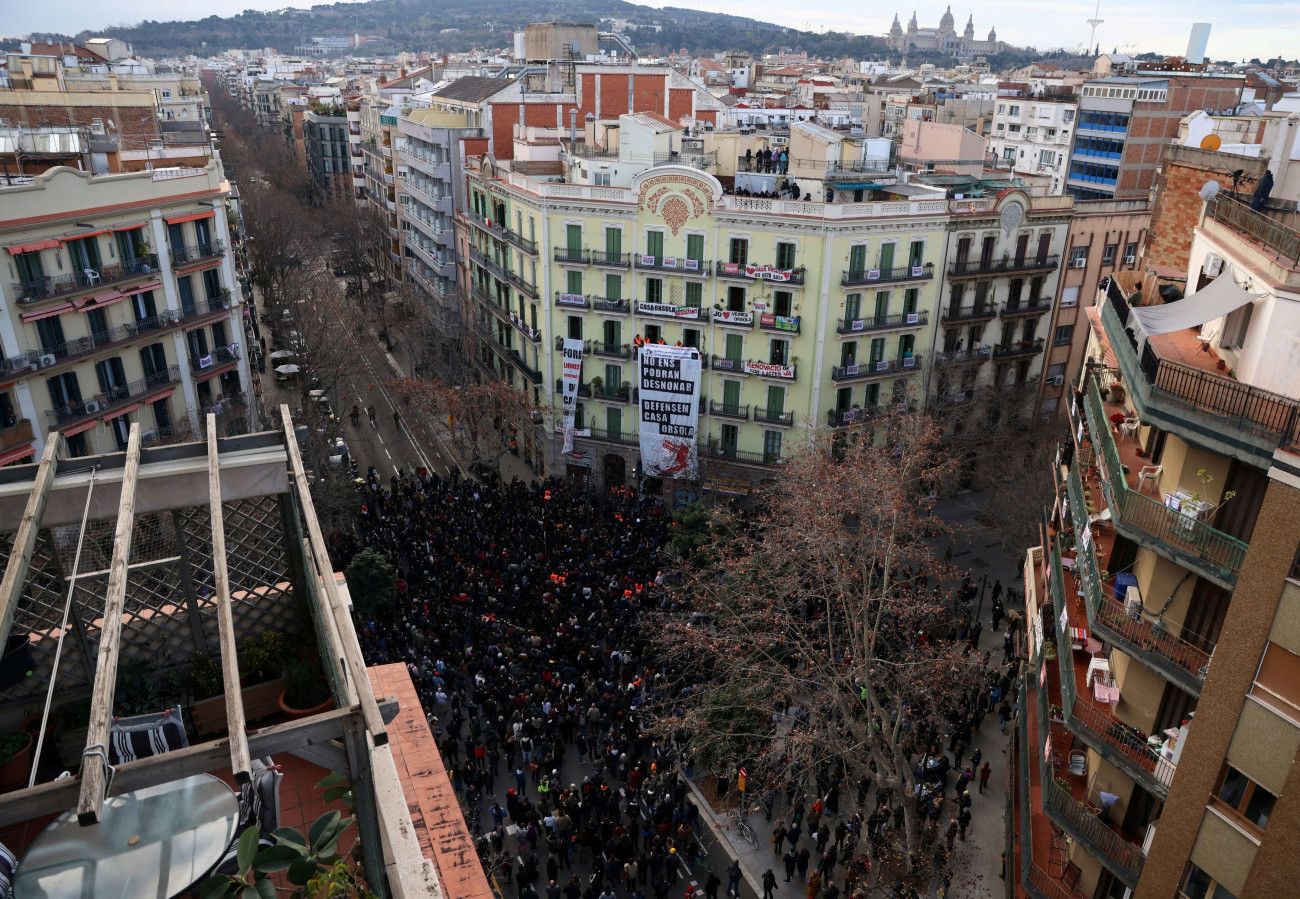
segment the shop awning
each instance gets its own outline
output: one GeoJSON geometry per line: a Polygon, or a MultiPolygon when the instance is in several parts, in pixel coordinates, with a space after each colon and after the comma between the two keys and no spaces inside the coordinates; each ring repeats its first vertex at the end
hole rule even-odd
{"type": "Polygon", "coordinates": [[[70,437],[89,430],[99,425],[100,420],[93,418],[85,422],[62,430],[65,437],[70,437]]]}
{"type": "Polygon", "coordinates": [[[110,229],[104,228],[97,230],[93,230],[75,234],[60,237],[59,240],[63,242],[69,242],[110,233],[110,229]]]}
{"type": "Polygon", "coordinates": [[[47,239],[24,244],[14,245],[7,247],[8,252],[12,255],[38,251],[44,249],[57,249],[61,246],[59,240],[55,239],[47,239]]]}
{"type": "Polygon", "coordinates": [[[144,292],[160,288],[162,285],[162,281],[153,281],[133,287],[125,289],[121,291],[123,297],[129,297],[144,292]]]}
{"type": "Polygon", "coordinates": [[[85,312],[90,309],[100,308],[123,300],[127,297],[119,291],[113,290],[102,294],[75,300],[73,304],[79,312],[85,312]]]}
{"type": "Polygon", "coordinates": [[[1247,304],[1263,297],[1244,290],[1235,283],[1230,274],[1225,273],[1192,295],[1175,302],[1151,306],[1134,306],[1131,311],[1148,337],[1195,327],[1224,316],[1247,304]]]}
{"type": "Polygon", "coordinates": [[[4,465],[28,455],[32,455],[34,451],[30,442],[24,445],[11,449],[0,454],[0,465],[4,465]]]}
{"type": "Polygon", "coordinates": [[[880,184],[873,182],[827,182],[829,186],[836,190],[874,190],[883,189],[880,184]]]}
{"type": "Polygon", "coordinates": [[[25,322],[30,322],[54,316],[73,309],[72,303],[64,303],[41,310],[21,313],[20,317],[25,322]]]}
{"type": "Polygon", "coordinates": [[[115,233],[134,230],[146,227],[148,223],[146,222],[139,222],[135,223],[112,226],[110,230],[115,233]]]}
{"type": "Polygon", "coordinates": [[[111,412],[103,416],[103,421],[106,423],[111,420],[136,410],[140,407],[141,403],[132,403],[111,412]]]}
{"type": "Polygon", "coordinates": [[[168,218],[165,220],[168,225],[179,224],[187,222],[212,217],[216,214],[214,210],[209,211],[168,218]]]}

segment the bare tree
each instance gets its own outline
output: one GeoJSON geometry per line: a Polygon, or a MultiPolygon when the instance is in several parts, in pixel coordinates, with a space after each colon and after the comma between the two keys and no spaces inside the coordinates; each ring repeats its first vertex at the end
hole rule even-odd
{"type": "Polygon", "coordinates": [[[687,732],[699,763],[722,770],[743,764],[751,771],[749,800],[763,799],[790,778],[808,791],[810,803],[832,789],[842,791],[864,779],[892,791],[907,824],[897,839],[866,845],[883,891],[899,883],[924,886],[931,869],[915,863],[921,842],[918,763],[980,678],[980,666],[953,640],[951,607],[930,584],[945,572],[927,537],[948,530],[931,512],[927,499],[950,472],[938,423],[901,405],[866,422],[819,435],[811,449],[796,454],[760,495],[760,512],[741,518],[718,512],[707,527],[698,527],[681,566],[683,612],[664,615],[661,650],[684,674],[687,699],[663,710],[663,727],[687,732]]]}
{"type": "Polygon", "coordinates": [[[408,380],[395,383],[395,390],[439,429],[445,428],[452,448],[471,468],[486,467],[500,475],[500,463],[505,453],[517,450],[525,431],[532,431],[541,413],[534,408],[527,393],[497,379],[472,380],[464,384],[450,384],[439,380],[408,380]]]}

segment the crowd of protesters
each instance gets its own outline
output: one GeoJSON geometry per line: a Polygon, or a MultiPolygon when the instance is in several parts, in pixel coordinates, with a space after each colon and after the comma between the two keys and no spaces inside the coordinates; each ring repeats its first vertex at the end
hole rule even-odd
{"type": "MultiPolygon", "coordinates": [[[[669,695],[669,670],[646,662],[651,643],[637,627],[643,612],[673,603],[663,575],[670,520],[657,504],[624,487],[601,495],[582,492],[555,478],[534,484],[402,472],[383,485],[372,469],[361,487],[357,537],[334,534],[331,549],[339,565],[363,547],[387,556],[399,575],[395,613],[359,623],[363,650],[370,663],[406,663],[454,783],[496,883],[523,899],[695,899],[696,889],[714,899],[725,875],[728,894],[740,898],[742,871],[736,862],[719,875],[708,862],[708,835],[686,785],[674,775],[681,734],[652,740],[642,706],[649,698],[669,695]]],[[[883,848],[903,826],[902,798],[864,778],[853,791],[830,767],[800,781],[777,785],[773,850],[787,885],[797,878],[809,899],[851,897],[872,875],[859,841],[883,848]]],[[[917,801],[924,820],[920,850],[907,861],[915,874],[928,862],[939,879],[950,875],[949,854],[972,820],[971,781],[983,792],[990,764],[965,748],[990,709],[1009,713],[1015,662],[993,666],[985,653],[986,683],[955,702],[947,754],[934,733],[918,746],[917,772],[927,785],[917,801]]],[[[770,869],[761,878],[764,899],[790,894],[770,869]]],[[[718,794],[726,796],[731,786],[723,775],[718,794]]]]}

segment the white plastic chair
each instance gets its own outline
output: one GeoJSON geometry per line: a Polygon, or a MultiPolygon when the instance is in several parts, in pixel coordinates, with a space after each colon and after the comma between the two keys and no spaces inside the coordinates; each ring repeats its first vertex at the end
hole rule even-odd
{"type": "Polygon", "coordinates": [[[82,270],[89,285],[93,286],[99,283],[101,279],[100,273],[96,269],[90,268],[86,268],[82,270]]]}
{"type": "Polygon", "coordinates": [[[1155,490],[1158,495],[1158,487],[1159,479],[1163,471],[1163,465],[1147,465],[1142,468],[1139,474],[1138,483],[1138,492],[1142,492],[1146,482],[1151,481],[1155,486],[1155,490]]]}

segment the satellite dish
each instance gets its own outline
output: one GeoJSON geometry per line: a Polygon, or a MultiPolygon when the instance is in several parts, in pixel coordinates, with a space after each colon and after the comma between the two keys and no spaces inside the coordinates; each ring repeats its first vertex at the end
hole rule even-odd
{"type": "Polygon", "coordinates": [[[1220,190],[1220,183],[1216,180],[1211,180],[1202,187],[1199,193],[1202,200],[1208,203],[1216,197],[1220,190]]]}
{"type": "Polygon", "coordinates": [[[1200,141],[1200,148],[1209,151],[1216,151],[1220,149],[1221,145],[1221,138],[1216,134],[1208,134],[1200,141]]]}

